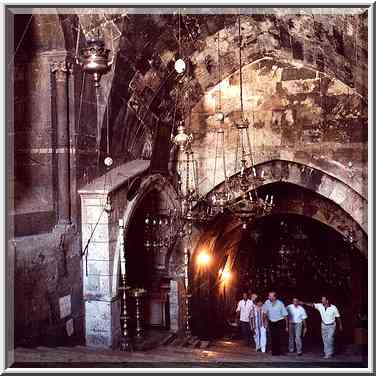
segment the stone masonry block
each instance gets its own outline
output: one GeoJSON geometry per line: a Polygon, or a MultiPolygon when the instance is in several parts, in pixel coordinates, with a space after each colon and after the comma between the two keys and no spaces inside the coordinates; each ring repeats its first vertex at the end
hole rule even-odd
{"type": "Polygon", "coordinates": [[[318,187],[317,192],[323,196],[326,197],[330,197],[330,196],[333,191],[335,183],[333,180],[325,175],[324,175],[321,181],[321,183],[318,187]]]}
{"type": "Polygon", "coordinates": [[[340,185],[335,185],[333,190],[330,195],[329,198],[339,205],[340,205],[346,200],[348,192],[347,188],[340,185]]]}
{"type": "Polygon", "coordinates": [[[95,300],[85,301],[85,314],[86,318],[85,323],[85,329],[86,345],[90,347],[107,348],[111,348],[115,347],[119,339],[118,337],[120,333],[119,326],[120,328],[120,319],[119,302],[117,301],[108,302],[95,300]]]}
{"type": "MultiPolygon", "coordinates": [[[[101,242],[90,241],[90,242],[86,251],[89,259],[102,260],[104,260],[113,259],[115,252],[117,242],[113,241],[105,243],[101,242]]],[[[83,248],[86,244],[86,242],[83,246],[83,248]]]]}
{"type": "MultiPolygon", "coordinates": [[[[83,284],[84,284],[83,290],[84,297],[92,299],[111,299],[111,288],[110,290],[112,276],[104,275],[104,273],[98,270],[98,274],[94,274],[86,276],[86,267],[85,265],[84,270],[83,284]]],[[[94,270],[90,271],[93,273],[94,270]]]]}

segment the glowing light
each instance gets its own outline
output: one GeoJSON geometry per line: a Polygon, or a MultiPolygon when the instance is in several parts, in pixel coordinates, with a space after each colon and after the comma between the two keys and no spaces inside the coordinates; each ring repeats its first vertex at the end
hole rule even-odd
{"type": "Polygon", "coordinates": [[[108,156],[108,158],[107,156],[104,160],[104,164],[108,167],[109,167],[113,164],[113,160],[112,158],[108,156]]]}
{"type": "Polygon", "coordinates": [[[221,274],[221,277],[222,281],[226,283],[227,282],[231,279],[231,275],[232,276],[230,271],[224,270],[223,270],[221,274]]]}
{"type": "Polygon", "coordinates": [[[222,122],[223,122],[225,117],[223,112],[217,112],[215,116],[217,121],[222,122]]]}
{"type": "Polygon", "coordinates": [[[198,265],[204,266],[209,264],[210,262],[210,256],[209,254],[205,252],[201,252],[197,257],[197,261],[198,265]]]}
{"type": "Polygon", "coordinates": [[[176,61],[174,67],[177,73],[181,74],[182,73],[185,71],[186,65],[184,61],[185,60],[179,59],[177,60],[176,61]]]}

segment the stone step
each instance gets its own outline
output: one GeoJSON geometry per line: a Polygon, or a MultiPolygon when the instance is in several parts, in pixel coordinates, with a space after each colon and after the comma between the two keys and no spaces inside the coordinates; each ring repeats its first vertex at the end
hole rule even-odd
{"type": "Polygon", "coordinates": [[[174,333],[172,333],[167,336],[161,341],[161,345],[167,345],[171,342],[176,338],[176,334],[174,333]]]}
{"type": "Polygon", "coordinates": [[[190,347],[195,348],[196,348],[200,347],[201,343],[202,342],[198,339],[197,339],[192,342],[190,347]]]}
{"type": "Polygon", "coordinates": [[[210,345],[210,341],[201,341],[200,348],[203,349],[203,348],[205,349],[209,347],[210,345]]]}

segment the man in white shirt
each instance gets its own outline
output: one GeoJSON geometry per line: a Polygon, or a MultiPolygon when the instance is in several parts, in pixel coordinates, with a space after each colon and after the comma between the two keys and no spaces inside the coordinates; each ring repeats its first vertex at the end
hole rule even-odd
{"type": "Polygon", "coordinates": [[[287,309],[289,321],[289,352],[292,353],[294,352],[294,347],[296,346],[297,355],[302,355],[302,334],[304,337],[307,331],[307,327],[306,323],[307,315],[305,309],[299,304],[299,300],[297,298],[293,298],[293,303],[287,306],[287,309]]]}
{"type": "Polygon", "coordinates": [[[321,331],[324,348],[324,358],[328,359],[332,357],[334,352],[334,336],[336,329],[336,321],[338,324],[338,328],[341,332],[343,329],[342,324],[339,312],[336,306],[330,303],[329,299],[324,296],[321,299],[321,303],[301,303],[306,305],[311,306],[318,310],[321,316],[322,323],[321,324],[321,331]]]}
{"type": "Polygon", "coordinates": [[[242,335],[242,336],[246,342],[247,345],[251,345],[251,339],[250,326],[249,322],[250,312],[253,307],[253,303],[249,298],[248,300],[248,295],[245,291],[243,294],[243,299],[239,301],[239,302],[236,309],[237,314],[239,311],[240,315],[240,327],[242,335]]]}

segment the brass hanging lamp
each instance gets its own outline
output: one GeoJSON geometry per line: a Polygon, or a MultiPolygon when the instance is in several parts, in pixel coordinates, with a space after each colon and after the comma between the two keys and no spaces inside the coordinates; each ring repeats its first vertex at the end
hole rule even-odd
{"type": "Polygon", "coordinates": [[[268,195],[264,198],[260,197],[258,193],[258,187],[265,179],[265,175],[263,169],[259,174],[255,166],[251,142],[249,134],[249,122],[244,115],[243,97],[242,46],[241,23],[241,16],[239,12],[238,25],[239,53],[239,73],[240,95],[240,119],[236,124],[238,134],[235,161],[235,175],[231,177],[229,184],[234,197],[238,196],[240,198],[232,202],[228,205],[228,209],[236,216],[240,218],[243,224],[242,226],[245,230],[247,227],[247,222],[255,218],[269,214],[274,206],[272,195],[268,195]],[[240,170],[238,173],[238,164],[240,158],[240,170]]]}

